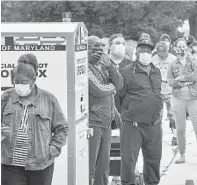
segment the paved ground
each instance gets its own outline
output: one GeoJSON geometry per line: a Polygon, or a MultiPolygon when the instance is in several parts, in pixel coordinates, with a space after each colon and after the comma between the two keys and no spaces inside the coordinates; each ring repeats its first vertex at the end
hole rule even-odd
{"type": "MultiPolygon", "coordinates": [[[[192,125],[190,121],[187,121],[187,146],[186,159],[186,163],[182,164],[176,164],[175,165],[174,160],[168,169],[167,173],[161,178],[161,180],[160,185],[185,185],[186,180],[191,179],[195,182],[193,183],[197,185],[197,147],[196,138],[192,128],[192,125]]],[[[173,154],[167,151],[170,151],[170,146],[166,145],[164,141],[163,143],[163,160],[162,158],[163,165],[167,164],[172,155],[173,154]]],[[[166,140],[168,140],[167,133],[166,134],[164,130],[164,139],[166,136],[166,140]]],[[[175,158],[175,160],[179,157],[178,153],[175,158]]]]}
{"type": "MultiPolygon", "coordinates": [[[[179,154],[175,152],[177,148],[176,146],[172,147],[171,142],[173,135],[170,129],[169,128],[168,121],[165,120],[165,116],[164,115],[163,126],[163,151],[161,165],[161,176],[162,174],[160,185],[185,185],[185,181],[188,179],[192,179],[194,181],[194,185],[197,185],[197,144],[195,135],[193,131],[192,125],[190,121],[187,121],[187,147],[186,160],[187,160],[185,164],[174,164],[175,160],[179,157],[179,154]]],[[[137,165],[137,169],[141,172],[142,172],[143,163],[143,159],[141,154],[140,153],[137,165]]],[[[109,180],[111,181],[112,178],[110,176],[109,180]]],[[[114,134],[118,135],[118,132],[114,134]]]]}

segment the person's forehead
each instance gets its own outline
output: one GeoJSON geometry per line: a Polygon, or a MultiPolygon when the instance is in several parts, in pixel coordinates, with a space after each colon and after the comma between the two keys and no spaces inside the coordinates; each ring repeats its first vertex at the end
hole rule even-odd
{"type": "Polygon", "coordinates": [[[177,47],[184,46],[186,46],[186,42],[182,40],[177,43],[177,47]]]}
{"type": "Polygon", "coordinates": [[[16,73],[14,77],[16,81],[17,80],[22,80],[29,81],[33,78],[31,78],[25,74],[21,73],[16,73]]]}
{"type": "Polygon", "coordinates": [[[165,42],[169,42],[171,41],[167,38],[165,38],[164,40],[165,42]]]}
{"type": "Polygon", "coordinates": [[[95,44],[97,44],[101,43],[102,40],[101,39],[97,39],[95,42],[95,44]]]}
{"type": "Polygon", "coordinates": [[[121,42],[125,42],[125,39],[122,37],[118,37],[114,39],[113,42],[114,43],[121,42]]]}
{"type": "Polygon", "coordinates": [[[140,45],[139,48],[140,51],[149,50],[151,51],[152,50],[150,46],[146,45],[140,45]]]}

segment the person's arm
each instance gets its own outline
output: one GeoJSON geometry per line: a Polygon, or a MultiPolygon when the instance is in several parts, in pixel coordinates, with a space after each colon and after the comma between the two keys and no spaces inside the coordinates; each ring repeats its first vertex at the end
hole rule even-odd
{"type": "Polygon", "coordinates": [[[111,63],[111,64],[108,68],[110,82],[115,86],[116,90],[120,90],[123,86],[123,78],[116,67],[111,63]]]}
{"type": "Polygon", "coordinates": [[[66,144],[67,136],[69,131],[69,127],[64,115],[59,104],[58,100],[54,97],[52,99],[52,106],[53,113],[52,111],[51,129],[53,134],[52,139],[50,143],[50,154],[54,157],[55,157],[59,156],[61,152],[61,148],[66,144]]]}
{"type": "Polygon", "coordinates": [[[10,128],[8,126],[4,125],[3,124],[3,116],[4,110],[9,100],[10,96],[11,95],[7,92],[9,91],[5,91],[1,96],[1,141],[3,141],[8,135],[10,131],[10,128]]]}
{"type": "Polygon", "coordinates": [[[5,108],[9,100],[10,95],[9,94],[6,90],[1,96],[1,121],[2,123],[3,113],[5,108]]]}
{"type": "Polygon", "coordinates": [[[118,107],[119,111],[122,104],[123,99],[126,93],[128,84],[127,85],[126,73],[125,75],[126,71],[125,68],[121,70],[120,73],[122,75],[123,79],[123,85],[122,89],[117,92],[117,95],[119,99],[120,105],[119,109],[118,107]]]}
{"type": "Polygon", "coordinates": [[[192,72],[189,74],[180,76],[176,78],[178,81],[187,82],[192,82],[197,81],[197,62],[194,58],[193,65],[193,72],[192,72]]]}
{"type": "Polygon", "coordinates": [[[179,83],[178,79],[177,81],[173,74],[172,70],[172,66],[171,62],[168,66],[167,71],[167,81],[169,85],[170,86],[176,88],[183,86],[179,83]]]}
{"type": "Polygon", "coordinates": [[[94,96],[99,97],[103,97],[108,96],[113,93],[115,94],[116,90],[115,91],[115,87],[112,83],[106,84],[102,84],[96,77],[89,68],[88,70],[89,86],[89,93],[93,95],[94,96]]]}

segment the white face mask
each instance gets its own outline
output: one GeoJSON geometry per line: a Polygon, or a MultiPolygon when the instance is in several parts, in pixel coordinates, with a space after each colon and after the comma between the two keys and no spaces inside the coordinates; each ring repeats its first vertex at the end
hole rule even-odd
{"type": "Polygon", "coordinates": [[[31,93],[30,84],[15,84],[15,88],[16,92],[19,96],[23,97],[27,96],[31,93]]]}
{"type": "Polygon", "coordinates": [[[120,57],[124,57],[126,49],[126,47],[125,46],[120,44],[121,45],[116,45],[114,48],[113,52],[116,56],[120,57]]]}
{"type": "Polygon", "coordinates": [[[143,65],[149,65],[151,62],[151,58],[152,58],[151,54],[147,53],[140,53],[139,56],[139,62],[143,65]]]}

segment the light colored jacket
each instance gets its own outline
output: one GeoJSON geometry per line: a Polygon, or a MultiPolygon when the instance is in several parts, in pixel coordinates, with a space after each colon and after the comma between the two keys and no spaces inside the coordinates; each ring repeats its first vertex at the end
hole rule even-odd
{"type": "Polygon", "coordinates": [[[175,96],[179,97],[180,93],[180,89],[184,86],[187,85],[191,94],[196,97],[197,97],[197,60],[193,57],[191,55],[187,55],[185,67],[184,68],[178,58],[169,64],[167,71],[167,80],[169,84],[172,88],[172,94],[175,96]],[[177,77],[180,76],[180,80],[176,80],[176,76],[177,77]]]}
{"type": "MultiPolygon", "coordinates": [[[[55,96],[48,92],[39,88],[36,85],[37,96],[36,94],[35,100],[31,102],[28,106],[28,133],[29,143],[28,156],[25,168],[27,170],[42,170],[49,166],[54,162],[55,158],[59,156],[61,152],[61,148],[65,145],[68,133],[68,125],[65,118],[63,113],[55,96]],[[57,150],[57,156],[50,155],[50,146],[54,146],[57,150]]],[[[1,116],[2,120],[1,123],[10,128],[9,135],[2,141],[1,146],[1,160],[2,164],[8,165],[12,165],[14,149],[17,133],[23,113],[23,107],[19,97],[13,87],[4,92],[1,97],[1,116]]]]}

